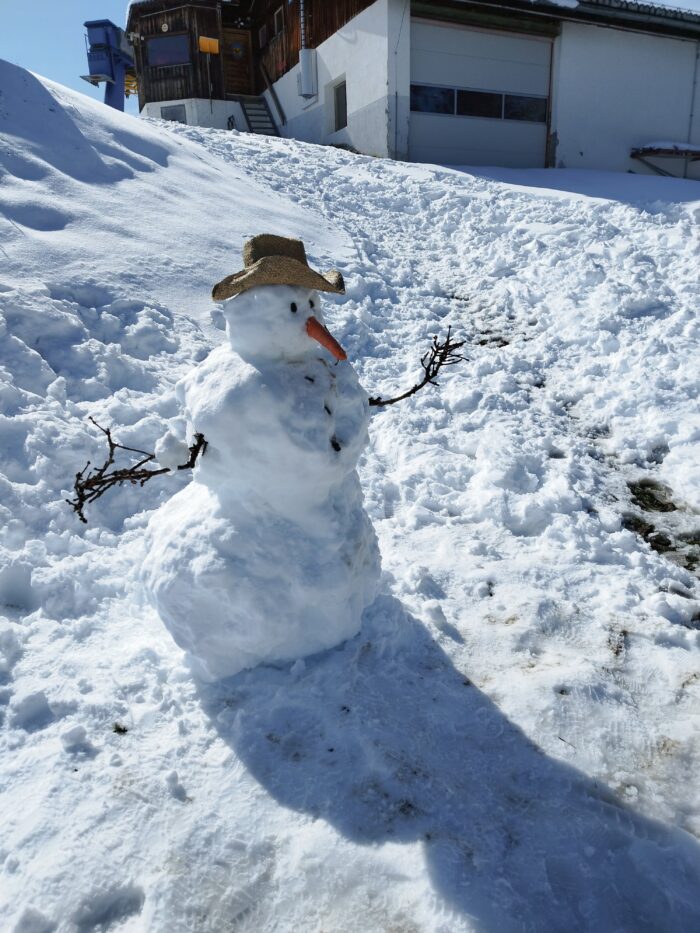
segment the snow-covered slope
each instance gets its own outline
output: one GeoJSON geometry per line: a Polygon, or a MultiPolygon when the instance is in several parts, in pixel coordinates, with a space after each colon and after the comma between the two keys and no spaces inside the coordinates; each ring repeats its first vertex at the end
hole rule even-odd
{"type": "Polygon", "coordinates": [[[624,176],[526,173],[485,176],[371,159],[289,141],[139,122],[3,63],[0,69],[0,537],[0,794],[0,928],[11,930],[243,931],[690,930],[700,924],[700,808],[697,796],[700,647],[698,588],[698,282],[700,184],[624,176]],[[183,486],[182,475],[112,492],[93,506],[84,528],[63,501],[85,459],[102,459],[103,443],[86,418],[113,425],[120,442],[149,449],[175,410],[173,383],[222,338],[208,292],[215,281],[239,268],[242,240],[264,230],[303,237],[314,265],[343,271],[348,294],[327,304],[327,318],[369,391],[386,393],[411,383],[428,338],[452,325],[471,360],[417,397],[375,415],[362,477],[387,573],[358,638],[288,669],[259,668],[215,687],[196,687],[159,619],[141,603],[137,582],[148,512],[183,486]]]}

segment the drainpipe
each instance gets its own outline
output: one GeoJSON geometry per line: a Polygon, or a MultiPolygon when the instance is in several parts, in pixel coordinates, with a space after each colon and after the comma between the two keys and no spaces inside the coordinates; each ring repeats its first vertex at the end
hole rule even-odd
{"type": "Polygon", "coordinates": [[[304,0],[300,0],[300,49],[299,53],[300,77],[299,91],[300,96],[308,100],[317,96],[316,81],[316,50],[306,48],[306,21],[304,0]]]}
{"type": "MultiPolygon", "coordinates": [[[[695,113],[696,98],[698,81],[698,65],[700,61],[700,42],[696,42],[696,50],[693,86],[692,90],[690,111],[688,129],[688,137],[687,141],[690,146],[692,140],[692,132],[695,113]]],[[[687,157],[684,161],[684,168],[683,177],[686,178],[688,173],[689,160],[687,157]]]]}
{"type": "MultiPolygon", "coordinates": [[[[396,41],[394,48],[394,58],[393,62],[394,68],[394,84],[395,88],[394,97],[394,150],[391,156],[394,159],[398,159],[399,123],[399,106],[398,83],[398,49],[404,24],[405,17],[409,4],[409,0],[405,0],[396,41]]],[[[404,157],[408,157],[407,150],[404,157]]]]}

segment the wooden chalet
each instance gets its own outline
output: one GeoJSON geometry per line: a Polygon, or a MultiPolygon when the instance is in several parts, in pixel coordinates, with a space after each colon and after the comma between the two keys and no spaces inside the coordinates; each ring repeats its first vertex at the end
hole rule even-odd
{"type": "MultiPolygon", "coordinates": [[[[301,45],[301,3],[296,0],[226,0],[145,0],[131,5],[126,30],[133,45],[138,81],[140,110],[148,103],[189,99],[237,100],[241,97],[260,95],[298,63],[301,45]],[[216,46],[201,41],[207,39],[215,40],[216,46]]],[[[370,0],[305,0],[305,44],[314,49],[374,1],[370,0]]]]}

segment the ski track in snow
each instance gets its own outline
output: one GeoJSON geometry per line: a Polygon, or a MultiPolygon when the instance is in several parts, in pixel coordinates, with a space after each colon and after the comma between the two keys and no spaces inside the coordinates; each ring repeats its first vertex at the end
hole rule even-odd
{"type": "Polygon", "coordinates": [[[698,204],[660,200],[682,189],[648,180],[655,199],[646,205],[539,191],[434,167],[396,164],[295,142],[130,121],[49,84],[65,122],[47,166],[37,126],[25,128],[26,148],[0,150],[2,250],[9,262],[0,280],[3,344],[0,352],[1,532],[0,716],[3,742],[0,927],[22,933],[39,930],[258,931],[689,930],[700,921],[697,708],[700,684],[697,580],[689,570],[654,551],[621,521],[634,507],[626,482],[649,476],[671,487],[682,533],[698,532],[698,204]],[[137,577],[146,508],[154,508],[186,480],[117,491],[94,507],[88,529],[79,528],[63,502],[73,472],[102,451],[101,440],[84,429],[87,414],[119,427],[119,441],[148,449],[174,411],[172,384],[218,339],[206,316],[206,285],[238,267],[238,246],[252,230],[258,200],[260,223],[316,240],[315,266],[335,260],[349,285],[345,296],[325,304],[327,319],[371,393],[389,394],[411,382],[429,338],[451,324],[470,359],[430,390],[375,415],[361,477],[382,550],[385,587],[356,640],[286,669],[260,668],[215,687],[196,687],[158,618],[139,603],[137,577]],[[136,221],[139,198],[151,215],[139,249],[117,228],[136,221]],[[190,229],[203,237],[213,192],[221,192],[228,227],[212,216],[209,239],[187,240],[190,229]],[[198,197],[179,207],[177,187],[187,176],[198,197]],[[89,135],[81,172],[64,155],[82,145],[89,135]],[[113,207],[105,229],[95,191],[113,207]],[[168,274],[151,258],[161,248],[168,274]],[[167,216],[158,230],[158,197],[167,216]]]}

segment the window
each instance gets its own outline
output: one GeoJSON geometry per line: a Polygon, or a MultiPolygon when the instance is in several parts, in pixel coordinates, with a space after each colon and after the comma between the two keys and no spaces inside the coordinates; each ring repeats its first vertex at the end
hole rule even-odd
{"type": "Polygon", "coordinates": [[[548,98],[538,97],[477,90],[442,87],[427,85],[411,85],[410,110],[416,112],[523,121],[538,123],[547,123],[548,98]]]}
{"type": "Polygon", "coordinates": [[[161,107],[161,118],[165,120],[187,124],[185,105],[175,105],[171,106],[161,107]]]}
{"type": "Polygon", "coordinates": [[[455,114],[455,90],[450,88],[420,85],[411,85],[411,100],[410,107],[412,111],[445,114],[455,114]]]}
{"type": "Polygon", "coordinates": [[[265,24],[259,29],[258,38],[258,44],[260,49],[266,48],[267,44],[267,27],[265,24]]]}
{"type": "Polygon", "coordinates": [[[335,132],[347,126],[347,105],[346,82],[344,81],[334,87],[335,117],[335,132]]]}
{"type": "Polygon", "coordinates": [[[284,28],[284,12],[283,7],[279,7],[275,12],[274,17],[274,30],[275,36],[279,35],[283,32],[284,28]]]}
{"type": "Polygon", "coordinates": [[[147,45],[147,55],[148,65],[152,67],[169,66],[188,63],[190,59],[189,38],[186,34],[157,37],[149,39],[147,45]]]}
{"type": "Polygon", "coordinates": [[[542,123],[546,123],[547,115],[547,98],[542,98],[505,94],[504,118],[506,119],[542,123]]]}
{"type": "Polygon", "coordinates": [[[480,117],[501,119],[503,110],[503,95],[496,93],[465,90],[457,90],[457,114],[460,115],[480,117]]]}

